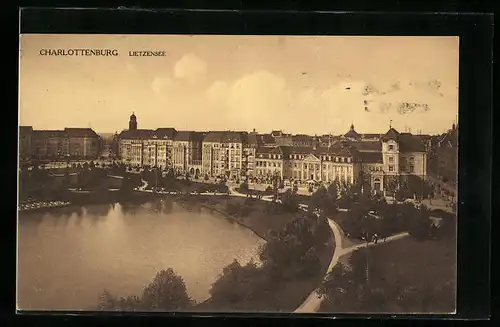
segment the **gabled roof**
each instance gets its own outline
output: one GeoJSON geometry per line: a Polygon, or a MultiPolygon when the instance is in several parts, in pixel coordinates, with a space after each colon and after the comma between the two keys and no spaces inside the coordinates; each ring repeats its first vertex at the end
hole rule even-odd
{"type": "Polygon", "coordinates": [[[175,136],[174,139],[174,141],[201,141],[203,138],[203,134],[202,132],[188,131],[178,131],[175,136]]]}
{"type": "Polygon", "coordinates": [[[204,137],[203,141],[205,142],[228,143],[245,143],[248,139],[247,132],[233,131],[211,131],[204,137]]]}
{"type": "Polygon", "coordinates": [[[139,129],[135,130],[125,130],[120,133],[119,136],[120,139],[141,139],[143,140],[148,139],[152,139],[154,134],[156,133],[152,130],[144,129],[139,129]]]}
{"type": "Polygon", "coordinates": [[[313,152],[313,149],[310,147],[293,146],[289,148],[290,154],[296,154],[305,155],[309,154],[313,152]]]}
{"type": "Polygon", "coordinates": [[[395,129],[391,127],[383,136],[383,139],[388,140],[386,139],[390,139],[397,140],[400,134],[400,133],[395,130],[395,129]]]}
{"type": "Polygon", "coordinates": [[[243,143],[246,141],[246,137],[247,133],[245,132],[238,132],[228,131],[230,132],[225,132],[223,135],[223,142],[228,143],[243,143]]]}
{"type": "Polygon", "coordinates": [[[269,134],[257,134],[257,137],[260,138],[260,142],[262,142],[264,144],[275,144],[276,142],[274,138],[269,134]]]}
{"type": "Polygon", "coordinates": [[[221,143],[222,141],[222,137],[224,132],[220,131],[211,131],[204,137],[203,141],[206,142],[212,142],[221,143]]]}
{"type": "Polygon", "coordinates": [[[33,137],[38,138],[65,138],[66,136],[66,134],[64,130],[34,130],[33,133],[33,137]]]}
{"type": "Polygon", "coordinates": [[[247,141],[248,145],[256,147],[262,144],[262,141],[257,134],[253,133],[250,133],[247,138],[247,141]]]}
{"type": "Polygon", "coordinates": [[[424,143],[421,138],[415,135],[413,135],[409,133],[401,133],[399,136],[399,144],[400,152],[425,152],[426,148],[424,143]]]}
{"type": "Polygon", "coordinates": [[[383,157],[381,152],[363,152],[362,151],[358,152],[359,159],[364,163],[383,163],[383,157]]]}
{"type": "Polygon", "coordinates": [[[382,136],[382,134],[376,133],[364,133],[366,134],[361,134],[361,138],[368,139],[381,138],[382,136]]]}
{"type": "Polygon", "coordinates": [[[378,152],[382,151],[382,143],[379,141],[359,141],[361,142],[357,142],[353,143],[353,145],[357,150],[362,151],[378,151],[378,152]]]}
{"type": "Polygon", "coordinates": [[[293,142],[311,142],[313,139],[314,138],[308,135],[302,134],[296,134],[298,135],[293,135],[292,138],[293,142]]]}
{"type": "Polygon", "coordinates": [[[70,138],[97,138],[99,137],[95,131],[90,128],[65,128],[64,132],[65,132],[67,137],[70,138]]]}
{"type": "Polygon", "coordinates": [[[159,128],[155,130],[154,134],[155,134],[157,138],[162,139],[173,139],[175,136],[177,132],[174,128],[159,128]]]}
{"type": "Polygon", "coordinates": [[[438,146],[441,147],[458,147],[458,127],[454,128],[456,129],[450,129],[438,142],[438,146]]]}

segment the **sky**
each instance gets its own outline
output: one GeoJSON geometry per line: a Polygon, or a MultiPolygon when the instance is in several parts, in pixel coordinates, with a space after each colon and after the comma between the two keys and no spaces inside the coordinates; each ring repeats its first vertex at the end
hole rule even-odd
{"type": "Polygon", "coordinates": [[[65,127],[90,127],[99,132],[108,133],[127,129],[129,117],[134,111],[140,129],[155,129],[159,127],[173,127],[179,130],[256,130],[262,133],[278,130],[295,134],[344,134],[352,123],[358,133],[385,133],[391,126],[402,132],[434,134],[448,130],[458,117],[458,37],[260,36],[169,35],[46,35],[24,34],[20,40],[20,79],[19,122],[37,129],[61,129],[65,127]],[[68,49],[72,48],[99,49],[118,49],[119,55],[114,57],[80,56],[42,56],[39,49],[68,49]],[[166,51],[166,57],[130,57],[128,51],[166,51]]]}

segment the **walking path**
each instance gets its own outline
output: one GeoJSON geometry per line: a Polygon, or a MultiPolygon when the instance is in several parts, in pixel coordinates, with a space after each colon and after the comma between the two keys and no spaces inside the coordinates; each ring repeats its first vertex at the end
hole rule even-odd
{"type": "MultiPolygon", "coordinates": [[[[329,225],[335,237],[335,248],[334,253],[326,274],[325,279],[337,264],[340,258],[345,255],[351,253],[360,248],[373,246],[379,244],[396,240],[403,238],[409,235],[408,233],[402,233],[387,237],[384,241],[364,243],[344,248],[342,245],[343,242],[342,231],[338,224],[329,218],[328,221],[329,225]]],[[[318,293],[318,289],[315,289],[306,299],[293,313],[314,313],[318,311],[323,300],[322,296],[318,293]]]]}
{"type": "MultiPolygon", "coordinates": [[[[364,243],[343,248],[343,242],[345,237],[343,232],[338,224],[329,218],[328,223],[334,236],[335,242],[335,249],[333,254],[325,276],[325,279],[338,263],[339,259],[343,256],[353,252],[359,248],[368,247],[400,239],[410,235],[407,233],[400,233],[379,241],[377,243],[373,242],[364,243]]],[[[318,311],[323,300],[322,296],[318,292],[316,288],[294,312],[295,313],[313,313],[318,311]]],[[[227,195],[241,197],[248,197],[248,195],[235,190],[234,186],[229,186],[229,193],[224,193],[227,195]]],[[[147,192],[150,190],[146,190],[148,183],[143,180],[143,186],[136,188],[141,191],[147,192]]],[[[269,202],[273,202],[273,195],[269,196],[264,196],[259,199],[269,202]]],[[[307,212],[308,206],[304,204],[299,204],[299,208],[307,212]]],[[[213,195],[213,193],[202,193],[199,195],[213,195]]]]}

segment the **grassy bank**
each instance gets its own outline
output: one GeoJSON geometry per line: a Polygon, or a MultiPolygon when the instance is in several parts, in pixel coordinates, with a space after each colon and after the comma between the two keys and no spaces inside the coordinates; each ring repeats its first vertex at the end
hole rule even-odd
{"type": "MultiPolygon", "coordinates": [[[[231,303],[227,306],[220,303],[215,303],[210,299],[197,305],[193,310],[203,312],[232,312],[236,311],[257,312],[292,312],[299,307],[312,291],[318,287],[326,274],[334,249],[334,242],[333,233],[325,246],[320,248],[318,252],[319,258],[319,268],[310,275],[302,278],[280,279],[270,283],[264,282],[264,286],[250,298],[238,303],[231,303]]],[[[231,217],[261,235],[268,235],[269,231],[282,229],[287,223],[300,216],[302,212],[291,213],[282,210],[282,205],[257,200],[238,197],[216,197],[204,202],[219,210],[227,212],[228,207],[235,211],[231,217]]],[[[325,223],[325,229],[329,227],[325,223]]]]}
{"type": "MultiPolygon", "coordinates": [[[[370,288],[383,290],[385,302],[383,306],[386,309],[381,312],[428,312],[439,313],[451,312],[455,310],[456,268],[456,247],[449,241],[430,241],[416,242],[411,236],[403,239],[373,247],[369,253],[369,277],[370,288]],[[407,300],[401,300],[402,294],[407,300]]],[[[320,310],[322,312],[351,312],[356,309],[356,304],[346,301],[341,305],[334,306],[328,301],[324,301],[320,310]]],[[[365,307],[364,311],[380,312],[375,308],[365,307]]]]}

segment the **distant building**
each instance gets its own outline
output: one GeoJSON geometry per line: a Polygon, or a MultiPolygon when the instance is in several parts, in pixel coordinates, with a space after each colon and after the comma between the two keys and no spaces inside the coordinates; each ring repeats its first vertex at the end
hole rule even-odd
{"type": "Polygon", "coordinates": [[[292,146],[297,147],[312,147],[313,145],[313,137],[306,135],[302,134],[292,135],[292,146]]]}
{"type": "Polygon", "coordinates": [[[202,170],[202,141],[204,136],[202,132],[186,131],[178,131],[174,138],[172,152],[172,163],[175,170],[180,173],[184,173],[188,172],[192,175],[200,175],[202,170]]]}
{"type": "MultiPolygon", "coordinates": [[[[304,182],[314,181],[327,184],[336,181],[348,183],[360,183],[376,191],[395,190],[403,183],[414,177],[424,181],[427,175],[427,153],[432,140],[430,136],[414,135],[410,133],[400,133],[392,127],[384,134],[360,134],[356,132],[352,123],[348,132],[341,136],[326,135],[318,136],[284,134],[282,131],[273,131],[269,134],[259,134],[255,130],[249,133],[238,131],[212,131],[208,132],[178,131],[172,128],[160,128],[156,130],[145,130],[137,129],[137,119],[134,114],[130,117],[129,129],[119,134],[119,152],[124,162],[134,166],[154,166],[168,168],[172,167],[178,172],[194,175],[223,176],[234,179],[244,176],[248,177],[267,178],[276,177],[304,182]]],[[[24,133],[29,136],[29,129],[24,133]]]]}
{"type": "Polygon", "coordinates": [[[363,140],[360,134],[356,133],[353,125],[345,136],[343,141],[337,141],[333,138],[328,144],[323,139],[315,137],[310,138],[312,146],[278,146],[273,148],[259,147],[256,152],[254,176],[267,178],[277,176],[283,179],[291,179],[303,182],[310,181],[328,183],[335,181],[350,183],[361,182],[376,191],[391,190],[395,189],[410,176],[415,176],[423,180],[427,175],[426,162],[427,158],[426,149],[420,138],[409,133],[399,133],[393,128],[376,138],[375,134],[369,139],[363,140]]]}
{"type": "Polygon", "coordinates": [[[66,159],[70,158],[75,159],[96,159],[102,149],[102,141],[98,134],[90,128],[66,128],[63,130],[35,130],[30,126],[20,126],[19,150],[21,159],[28,159],[32,158],[41,160],[48,159],[66,159]]]}
{"type": "Polygon", "coordinates": [[[248,132],[224,131],[210,131],[204,138],[202,144],[202,172],[211,176],[223,176],[231,178],[238,178],[241,176],[246,174],[243,169],[244,165],[244,144],[248,143],[248,132]]]}
{"type": "Polygon", "coordinates": [[[436,152],[437,162],[437,169],[436,173],[438,178],[445,183],[449,184],[452,186],[456,186],[458,173],[458,125],[453,124],[451,129],[437,142],[436,152]]]}
{"type": "Polygon", "coordinates": [[[132,113],[129,123],[129,129],[121,132],[118,136],[118,154],[123,162],[134,167],[144,166],[157,167],[164,169],[172,168],[172,152],[173,142],[176,132],[175,128],[159,128],[155,130],[143,129],[137,129],[137,117],[132,113]]]}

